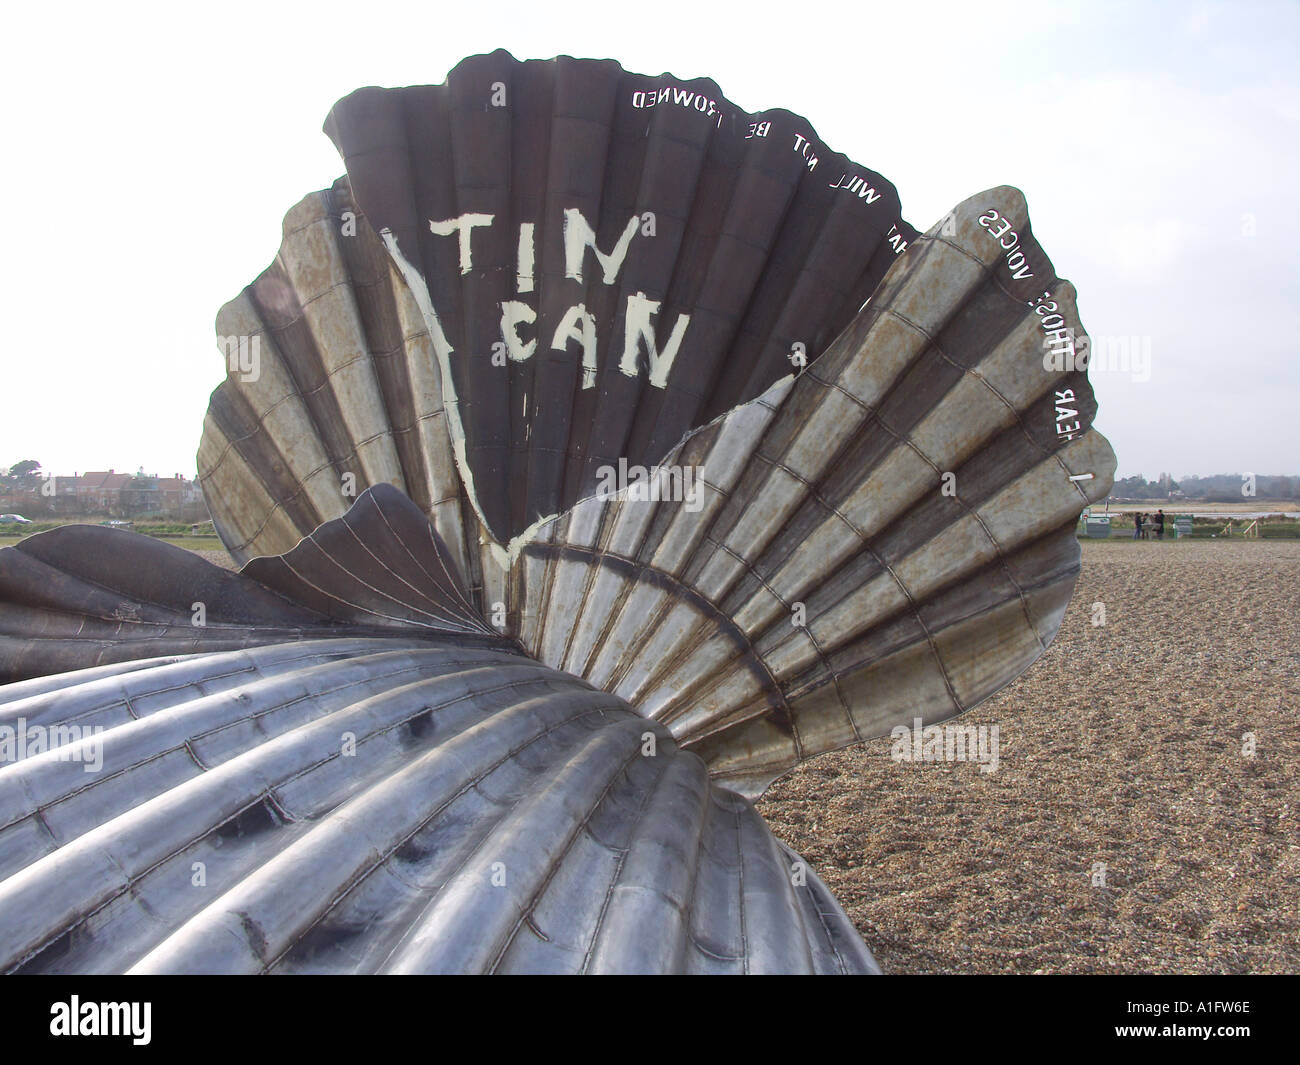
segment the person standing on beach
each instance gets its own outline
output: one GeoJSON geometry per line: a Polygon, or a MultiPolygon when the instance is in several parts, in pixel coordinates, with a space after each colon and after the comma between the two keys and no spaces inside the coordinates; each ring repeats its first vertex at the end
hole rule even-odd
{"type": "Polygon", "coordinates": [[[1158,509],[1154,517],[1156,528],[1156,536],[1157,540],[1163,540],[1163,535],[1165,518],[1162,509],[1158,509]]]}
{"type": "Polygon", "coordinates": [[[1144,515],[1140,512],[1135,514],[1134,519],[1134,531],[1133,538],[1136,540],[1141,539],[1143,530],[1142,529],[1144,515]]]}

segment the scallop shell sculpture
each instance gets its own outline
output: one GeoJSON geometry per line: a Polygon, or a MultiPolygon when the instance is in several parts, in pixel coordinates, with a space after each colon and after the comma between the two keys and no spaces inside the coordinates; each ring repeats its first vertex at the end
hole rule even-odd
{"type": "MultiPolygon", "coordinates": [[[[845,915],[812,871],[774,839],[748,800],[712,783],[705,765],[619,697],[540,664],[466,611],[463,591],[447,585],[435,537],[417,507],[393,488],[381,485],[284,557],[257,560],[235,576],[145,537],[96,528],[55,530],[0,552],[6,602],[28,572],[45,580],[44,615],[94,625],[111,602],[124,617],[115,647],[87,639],[83,669],[0,686],[0,729],[21,738],[0,772],[0,972],[872,972],[876,966],[845,915]],[[203,627],[189,625],[191,594],[226,593],[203,627]],[[186,578],[185,589],[160,584],[162,572],[186,578]],[[133,567],[100,564],[125,549],[133,567]]],[[[42,634],[3,641],[5,670],[35,663],[42,634]]]]}
{"type": "Polygon", "coordinates": [[[210,405],[198,462],[213,518],[242,571],[231,575],[143,537],[97,529],[59,529],[0,552],[0,679],[0,738],[15,737],[0,773],[0,971],[878,972],[843,911],[805,864],[773,838],[751,804],[773,780],[815,754],[961,713],[1016,678],[1054,638],[1078,574],[1077,513],[1109,492],[1114,467],[1085,374],[1069,369],[1080,326],[1073,292],[1034,240],[1022,195],[1004,186],[967,199],[923,236],[907,227],[888,182],[826,149],[805,121],[786,112],[740,113],[709,82],[633,76],[609,61],[518,62],[501,52],[464,61],[441,87],[360,91],[337,104],[326,123],[349,173],[291,210],[277,261],[217,318],[231,370],[210,405]]]}

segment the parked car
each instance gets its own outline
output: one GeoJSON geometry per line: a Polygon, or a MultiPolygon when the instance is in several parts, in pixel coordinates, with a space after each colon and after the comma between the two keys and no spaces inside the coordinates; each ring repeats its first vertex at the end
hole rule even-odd
{"type": "Polygon", "coordinates": [[[9,514],[0,514],[0,524],[15,524],[26,525],[33,524],[33,522],[20,515],[11,513],[9,514]]]}

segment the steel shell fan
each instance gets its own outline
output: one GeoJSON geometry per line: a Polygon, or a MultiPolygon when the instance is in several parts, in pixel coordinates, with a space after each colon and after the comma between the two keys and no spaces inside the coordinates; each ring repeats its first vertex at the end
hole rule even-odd
{"type": "Polygon", "coordinates": [[[806,120],[784,111],[744,114],[707,81],[631,75],[609,60],[518,61],[501,52],[464,60],[440,86],[358,91],[337,104],[326,122],[348,174],[289,211],[277,260],[217,317],[228,378],[213,394],[199,452],[200,478],[219,533],[243,571],[234,575],[143,536],[88,527],[59,528],[0,551],[0,832],[0,970],[91,972],[878,972],[849,919],[807,865],[774,838],[751,804],[773,780],[818,753],[961,714],[1020,675],[1053,640],[1078,575],[1077,514],[1110,490],[1115,456],[1091,426],[1096,402],[1069,355],[1083,335],[1074,297],[1033,237],[1023,196],[1006,186],[972,196],[921,235],[904,222],[892,184],[824,146],[806,120]]]}

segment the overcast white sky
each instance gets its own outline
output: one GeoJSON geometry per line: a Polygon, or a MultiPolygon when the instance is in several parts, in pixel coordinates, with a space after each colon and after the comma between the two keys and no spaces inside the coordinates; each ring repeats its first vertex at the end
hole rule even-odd
{"type": "Polygon", "coordinates": [[[1005,182],[1026,192],[1036,234],[1061,275],[1076,282],[1083,323],[1093,335],[1141,337],[1151,347],[1150,379],[1094,371],[1100,427],[1119,454],[1119,474],[1300,473],[1297,214],[1300,144],[1300,7],[1293,3],[925,3],[682,3],[468,2],[222,3],[16,5],[6,9],[2,79],[5,349],[0,367],[0,467],[30,457],[61,474],[103,467],[191,475],[208,395],[224,374],[212,327],[216,311],[273,260],[285,210],[343,172],[320,123],[335,100],[360,86],[438,83],[461,57],[505,46],[519,58],[613,57],[635,73],[714,77],[731,102],[749,111],[781,106],[806,116],[825,142],[895,182],[908,220],[924,230],[966,196],[1005,182]]]}

